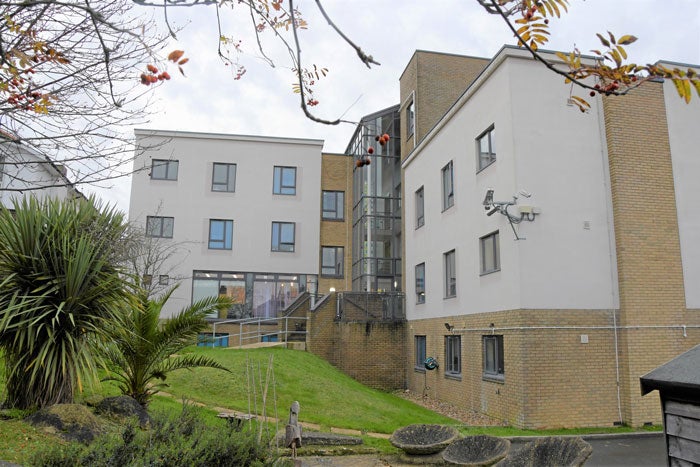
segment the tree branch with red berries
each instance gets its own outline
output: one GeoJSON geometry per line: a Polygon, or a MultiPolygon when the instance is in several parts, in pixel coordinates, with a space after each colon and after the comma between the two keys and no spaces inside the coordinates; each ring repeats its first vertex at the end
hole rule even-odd
{"type": "MultiPolygon", "coordinates": [[[[626,62],[628,56],[625,47],[637,41],[634,35],[623,35],[618,38],[610,31],[606,35],[596,34],[605,50],[591,50],[592,56],[585,57],[577,48],[568,54],[556,52],[557,56],[568,68],[562,69],[539,52],[539,48],[548,42],[550,21],[568,12],[569,0],[476,0],[488,13],[500,16],[506,23],[513,33],[519,46],[523,47],[537,60],[553,72],[564,77],[566,82],[589,91],[590,98],[599,95],[625,95],[650,80],[669,79],[673,82],[680,97],[687,102],[691,101],[693,87],[700,97],[700,77],[694,69],[669,68],[659,64],[640,65],[626,62]]],[[[585,98],[571,94],[571,100],[583,113],[589,109],[590,105],[585,98]]]]}

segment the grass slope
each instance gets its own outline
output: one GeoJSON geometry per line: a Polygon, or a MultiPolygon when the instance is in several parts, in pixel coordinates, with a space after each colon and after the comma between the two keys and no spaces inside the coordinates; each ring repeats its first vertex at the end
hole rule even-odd
{"type": "Polygon", "coordinates": [[[247,412],[262,413],[261,401],[270,362],[272,366],[268,387],[267,414],[274,417],[276,399],[277,417],[285,421],[291,404],[295,399],[301,405],[300,420],[331,427],[347,428],[380,433],[391,433],[397,428],[413,423],[430,423],[453,424],[455,421],[388,393],[366,387],[341,372],[325,361],[307,352],[276,348],[268,348],[244,350],[193,348],[193,352],[214,358],[233,372],[229,373],[206,368],[176,372],[168,377],[168,392],[179,398],[188,398],[210,406],[221,407],[247,412]]]}

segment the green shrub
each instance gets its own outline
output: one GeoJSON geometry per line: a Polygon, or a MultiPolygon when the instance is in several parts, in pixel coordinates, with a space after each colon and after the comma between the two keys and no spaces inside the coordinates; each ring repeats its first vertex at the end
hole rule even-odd
{"type": "Polygon", "coordinates": [[[28,465],[59,467],[104,465],[124,467],[129,466],[257,466],[271,465],[276,459],[266,442],[258,443],[253,430],[236,431],[227,424],[222,422],[219,428],[206,424],[198,410],[185,405],[179,416],[171,417],[161,414],[153,415],[151,428],[147,431],[141,431],[133,424],[126,425],[120,433],[104,435],[96,439],[90,446],[84,447],[77,445],[60,446],[35,453],[28,465]]]}

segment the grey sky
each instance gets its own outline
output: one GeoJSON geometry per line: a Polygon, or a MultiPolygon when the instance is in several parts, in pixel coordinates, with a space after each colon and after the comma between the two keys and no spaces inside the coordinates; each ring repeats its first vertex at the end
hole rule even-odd
{"type": "MultiPolygon", "coordinates": [[[[331,119],[339,117],[355,121],[365,115],[398,103],[399,98],[398,79],[414,51],[420,49],[491,58],[506,43],[513,44],[512,36],[500,19],[489,15],[473,0],[354,0],[324,0],[324,7],[346,34],[382,65],[368,70],[356,57],[355,52],[337,37],[316,10],[313,0],[297,0],[295,3],[309,23],[309,29],[301,32],[302,58],[306,63],[327,67],[330,73],[318,84],[316,97],[321,103],[313,110],[321,117],[331,119]]],[[[324,139],[324,151],[342,152],[355,128],[348,124],[330,127],[308,121],[299,108],[298,95],[292,92],[294,77],[284,54],[270,41],[264,50],[275,59],[277,67],[272,69],[259,58],[248,23],[236,24],[224,15],[226,32],[242,39],[244,50],[250,54],[241,58],[248,70],[242,80],[234,81],[229,67],[225,67],[216,56],[217,34],[214,7],[192,7],[169,12],[171,19],[184,27],[168,50],[182,48],[191,61],[185,65],[186,78],[171,70],[172,80],[154,90],[153,116],[143,128],[324,139]]],[[[571,0],[569,13],[551,23],[552,37],[547,49],[570,51],[575,46],[584,52],[601,47],[594,33],[634,34],[640,39],[628,48],[631,61],[649,64],[660,59],[700,65],[700,0],[571,0]]],[[[129,179],[123,179],[98,194],[124,210],[128,209],[129,179]]],[[[247,11],[239,7],[237,18],[247,18],[247,11]]]]}

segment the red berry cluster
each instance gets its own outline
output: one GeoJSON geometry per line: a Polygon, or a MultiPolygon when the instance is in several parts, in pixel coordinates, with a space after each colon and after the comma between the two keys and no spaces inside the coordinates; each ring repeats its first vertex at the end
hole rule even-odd
{"type": "MultiPolygon", "coordinates": [[[[594,86],[595,90],[590,91],[590,96],[593,97],[598,93],[608,95],[616,91],[620,88],[620,83],[616,80],[609,83],[604,86],[597,84],[594,86]]],[[[636,76],[633,80],[636,81],[636,76]]]]}
{"type": "Polygon", "coordinates": [[[141,79],[141,84],[148,85],[161,81],[166,80],[170,80],[171,77],[167,71],[160,72],[154,65],[148,64],[147,69],[149,73],[142,73],[140,77],[141,79]]]}
{"type": "Polygon", "coordinates": [[[379,142],[380,145],[383,146],[387,144],[390,139],[390,136],[386,133],[382,134],[384,135],[379,136],[379,135],[375,137],[375,141],[379,142]]]}
{"type": "MultiPolygon", "coordinates": [[[[8,81],[7,92],[10,94],[7,100],[7,103],[17,108],[27,110],[31,110],[34,104],[41,100],[44,96],[40,91],[30,91],[31,81],[30,77],[24,78],[18,75],[17,76],[8,81]]],[[[19,73],[21,74],[30,75],[36,72],[33,68],[28,68],[19,73]]]]}
{"type": "MultiPolygon", "coordinates": [[[[369,156],[361,157],[356,161],[356,167],[360,168],[366,165],[371,165],[371,160],[369,156]]],[[[386,134],[376,136],[375,139],[381,146],[385,146],[390,139],[390,135],[386,134]]],[[[372,155],[375,151],[374,147],[370,146],[367,149],[367,154],[372,155]]]]}

